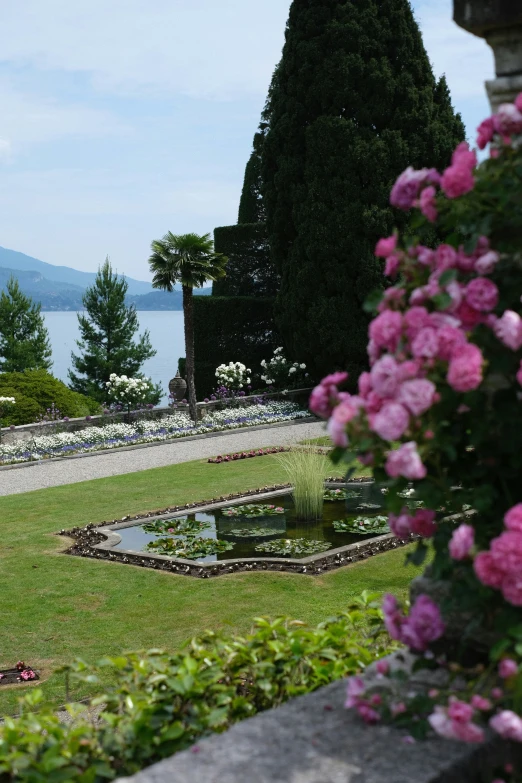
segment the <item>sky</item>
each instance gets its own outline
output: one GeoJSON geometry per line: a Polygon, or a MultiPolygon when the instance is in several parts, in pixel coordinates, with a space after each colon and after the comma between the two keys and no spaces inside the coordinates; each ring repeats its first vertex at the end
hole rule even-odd
{"type": "MultiPolygon", "coordinates": [[[[290,0],[143,0],[21,0],[0,3],[0,245],[52,263],[94,272],[108,254],[117,271],[142,280],[150,279],[147,262],[151,241],[166,233],[211,232],[215,226],[235,224],[244,171],[273,70],[280,57],[290,0]]],[[[462,114],[470,140],[479,121],[489,113],[482,82],[493,75],[493,56],[488,46],[452,23],[452,0],[413,0],[412,4],[436,75],[446,74],[456,109],[462,114]]]]}

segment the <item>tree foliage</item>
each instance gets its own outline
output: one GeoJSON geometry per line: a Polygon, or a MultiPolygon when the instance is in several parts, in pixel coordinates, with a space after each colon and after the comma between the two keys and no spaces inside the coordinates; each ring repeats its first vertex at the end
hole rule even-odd
{"type": "Polygon", "coordinates": [[[388,235],[400,218],[389,208],[389,190],[397,175],[409,165],[445,167],[456,143],[464,137],[462,121],[453,111],[445,81],[436,82],[408,0],[294,0],[290,12],[282,59],[275,73],[266,114],[269,124],[262,150],[263,201],[267,214],[268,238],[274,263],[282,278],[276,310],[276,319],[291,358],[302,360],[318,375],[336,368],[349,369],[354,375],[366,365],[366,337],[368,321],[361,307],[368,293],[380,283],[381,273],[373,252],[378,237],[388,235]]]}
{"type": "MultiPolygon", "coordinates": [[[[135,340],[135,336],[139,329],[138,316],[134,305],[126,306],[125,299],[128,288],[126,280],[113,271],[108,257],[99,270],[94,284],[87,289],[82,299],[86,313],[77,313],[81,338],[76,341],[81,354],[72,354],[72,362],[73,370],[68,370],[72,389],[102,402],[106,399],[106,385],[111,374],[139,377],[140,370],[144,362],[156,354],[151,344],[148,329],[135,340]]],[[[149,402],[158,403],[161,392],[156,388],[149,402]]]]}
{"type": "Polygon", "coordinates": [[[23,294],[16,278],[12,277],[7,281],[6,290],[0,294],[0,372],[22,372],[26,370],[50,370],[52,364],[50,342],[44,319],[41,313],[41,305],[33,302],[31,298],[23,294]]]}

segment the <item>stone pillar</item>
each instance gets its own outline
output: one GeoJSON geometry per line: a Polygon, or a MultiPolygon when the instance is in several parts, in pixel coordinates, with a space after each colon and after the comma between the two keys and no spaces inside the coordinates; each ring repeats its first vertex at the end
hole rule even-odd
{"type": "Polygon", "coordinates": [[[515,98],[522,90],[522,0],[454,0],[454,21],[465,30],[486,40],[494,51],[496,78],[485,83],[492,110],[496,112],[500,103],[513,102],[515,98]]]}

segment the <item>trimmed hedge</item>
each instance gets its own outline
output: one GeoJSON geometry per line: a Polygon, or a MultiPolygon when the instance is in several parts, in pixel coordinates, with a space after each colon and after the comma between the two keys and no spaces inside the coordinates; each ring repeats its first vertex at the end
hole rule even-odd
{"type": "Polygon", "coordinates": [[[194,297],[194,327],[196,351],[195,376],[197,394],[199,401],[210,395],[217,385],[215,371],[218,365],[225,362],[236,361],[242,362],[252,369],[252,384],[254,388],[265,385],[260,381],[261,368],[260,361],[271,357],[279,339],[274,327],[273,308],[274,298],[232,297],[212,297],[194,297]]]}
{"type": "Polygon", "coordinates": [[[214,230],[214,242],[215,250],[227,256],[229,260],[226,269],[226,276],[213,284],[213,296],[233,296],[270,297],[276,295],[279,285],[279,279],[274,267],[271,262],[265,223],[246,223],[231,226],[219,227],[214,230]]]}
{"type": "Polygon", "coordinates": [[[43,370],[31,370],[21,373],[0,373],[0,396],[13,396],[17,402],[2,419],[2,426],[29,424],[37,421],[39,416],[54,404],[61,414],[70,418],[96,414],[102,411],[99,404],[90,398],[71,390],[62,382],[43,370]]]}

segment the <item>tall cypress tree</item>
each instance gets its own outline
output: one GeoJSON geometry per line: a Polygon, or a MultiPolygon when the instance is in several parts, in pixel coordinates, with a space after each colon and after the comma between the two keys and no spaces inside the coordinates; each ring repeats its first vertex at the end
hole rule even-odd
{"type": "Polygon", "coordinates": [[[383,282],[381,267],[372,253],[378,238],[388,234],[404,218],[389,207],[389,191],[397,175],[408,166],[446,166],[456,144],[465,137],[461,118],[453,112],[445,80],[436,82],[408,0],[294,0],[290,9],[283,56],[274,77],[270,99],[270,124],[262,149],[263,200],[267,213],[268,237],[274,262],[282,277],[275,317],[291,357],[305,361],[317,376],[337,368],[348,369],[355,377],[366,364],[367,320],[361,308],[368,293],[383,282]]]}
{"type": "MultiPolygon", "coordinates": [[[[148,329],[135,342],[135,335],[139,328],[138,316],[134,305],[127,305],[125,301],[128,285],[124,277],[120,277],[113,271],[108,258],[99,269],[94,284],[85,291],[82,300],[86,312],[77,314],[81,339],[76,341],[81,352],[79,355],[71,354],[72,365],[75,371],[69,370],[70,387],[103,403],[106,399],[106,384],[112,372],[118,375],[126,374],[130,377],[142,377],[139,372],[143,363],[156,354],[151,344],[148,329]]],[[[161,396],[161,389],[155,388],[147,402],[157,403],[161,396]]]]}
{"type": "Polygon", "coordinates": [[[253,148],[251,155],[246,165],[242,192],[239,206],[238,219],[238,224],[264,223],[266,219],[266,212],[263,201],[262,192],[261,163],[261,158],[264,139],[264,130],[268,126],[262,121],[260,128],[254,137],[253,148]]]}
{"type": "Polygon", "coordinates": [[[52,365],[50,340],[41,311],[41,305],[22,293],[17,278],[10,277],[6,286],[6,291],[0,294],[0,372],[23,372],[27,370],[50,370],[52,365]]]}

